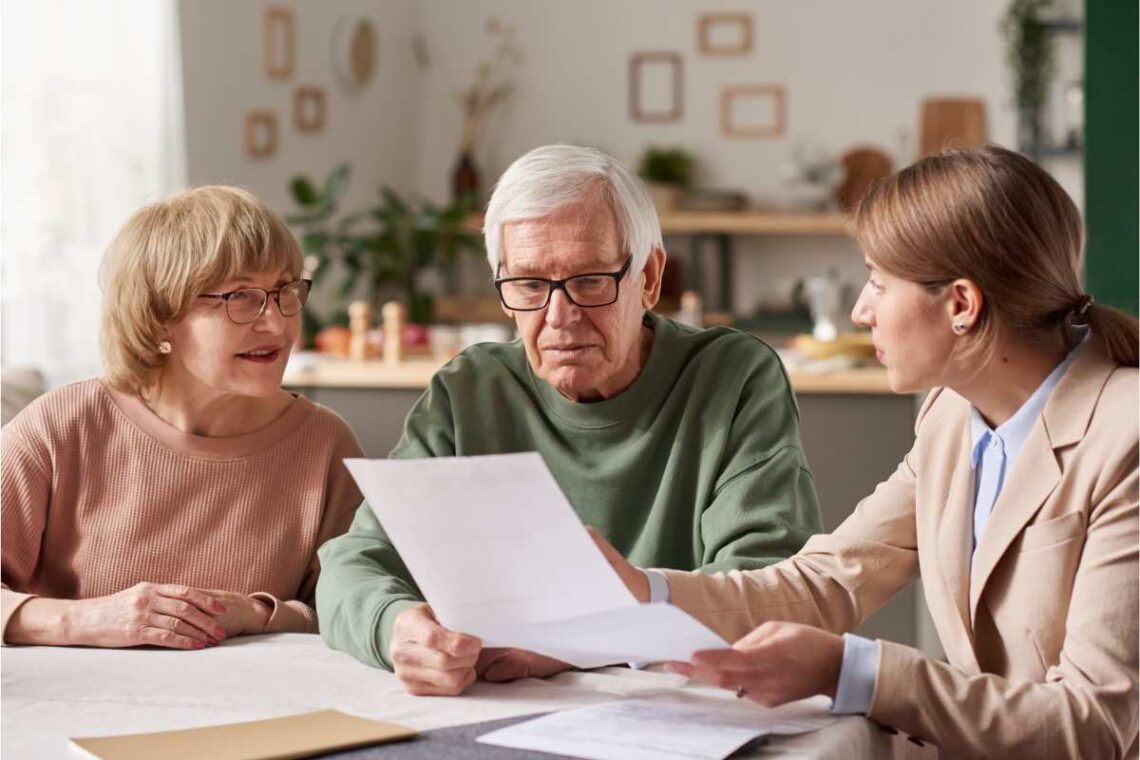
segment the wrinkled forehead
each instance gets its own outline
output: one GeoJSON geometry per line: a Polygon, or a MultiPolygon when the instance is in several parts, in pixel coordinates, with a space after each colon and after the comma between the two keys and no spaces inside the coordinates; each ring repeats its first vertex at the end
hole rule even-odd
{"type": "Polygon", "coordinates": [[[615,218],[608,206],[593,204],[589,206],[572,206],[539,219],[515,221],[504,224],[502,233],[503,245],[501,273],[516,276],[531,274],[540,274],[553,277],[578,271],[603,271],[620,266],[625,256],[619,237],[615,218]]]}

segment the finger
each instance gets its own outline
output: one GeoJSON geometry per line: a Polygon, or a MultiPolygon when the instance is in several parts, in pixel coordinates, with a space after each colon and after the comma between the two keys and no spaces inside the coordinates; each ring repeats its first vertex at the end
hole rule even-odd
{"type": "Polygon", "coordinates": [[[441,671],[415,666],[406,668],[402,667],[396,670],[396,674],[411,693],[421,695],[455,696],[461,693],[475,681],[475,673],[473,668],[459,671],[441,671]]]}
{"type": "Polygon", "coordinates": [[[141,643],[173,649],[192,650],[202,649],[207,645],[203,642],[174,632],[168,629],[147,626],[143,628],[140,633],[141,643]]]}
{"type": "Polygon", "coordinates": [[[213,645],[216,640],[205,632],[177,617],[163,614],[150,614],[147,619],[146,624],[153,628],[167,630],[179,635],[207,644],[213,645]]]}
{"type": "Polygon", "coordinates": [[[470,655],[478,655],[481,648],[481,642],[478,638],[464,634],[451,631],[438,625],[433,625],[425,640],[421,640],[417,642],[429,647],[449,654],[455,657],[464,657],[470,655]]]}
{"type": "Polygon", "coordinates": [[[693,667],[688,662],[674,661],[667,661],[664,665],[664,669],[668,672],[678,674],[690,678],[693,670],[693,667]]]}
{"type": "Polygon", "coordinates": [[[483,676],[484,681],[499,683],[518,680],[525,678],[529,675],[529,668],[527,663],[524,659],[517,656],[507,656],[496,661],[484,671],[483,676]]]}
{"type": "Polygon", "coordinates": [[[746,648],[760,644],[770,639],[786,627],[774,621],[767,621],[754,629],[734,643],[734,648],[746,648]]]}
{"type": "Polygon", "coordinates": [[[698,668],[709,668],[731,670],[750,670],[756,667],[756,656],[755,652],[746,653],[735,649],[719,649],[715,650],[705,650],[694,653],[691,659],[691,663],[698,668]]]}
{"type": "Polygon", "coordinates": [[[156,585],[156,591],[160,596],[185,601],[193,604],[206,614],[214,615],[226,612],[226,607],[208,593],[184,585],[168,584],[156,585]]]}
{"type": "Polygon", "coordinates": [[[403,643],[392,650],[392,660],[394,665],[413,667],[422,667],[439,671],[462,670],[475,667],[476,661],[478,656],[474,654],[461,657],[454,657],[444,652],[414,643],[403,643]]]}
{"type": "Polygon", "coordinates": [[[220,641],[226,637],[225,631],[214,618],[204,613],[197,607],[189,602],[172,599],[168,597],[159,597],[152,605],[153,610],[164,615],[179,619],[185,622],[208,637],[220,641]]]}

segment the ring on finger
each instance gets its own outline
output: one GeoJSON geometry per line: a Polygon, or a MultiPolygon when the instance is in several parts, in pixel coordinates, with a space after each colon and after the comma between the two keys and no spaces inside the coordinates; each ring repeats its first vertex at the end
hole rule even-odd
{"type": "Polygon", "coordinates": [[[743,698],[748,694],[747,689],[743,686],[738,686],[735,690],[735,695],[738,699],[743,698]]]}

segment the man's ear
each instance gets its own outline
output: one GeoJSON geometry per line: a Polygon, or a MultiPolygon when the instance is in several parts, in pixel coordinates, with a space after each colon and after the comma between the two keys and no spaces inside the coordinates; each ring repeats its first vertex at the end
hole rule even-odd
{"type": "Polygon", "coordinates": [[[650,254],[642,270],[644,277],[642,285],[642,299],[643,307],[648,310],[653,308],[659,300],[667,255],[663,248],[657,246],[650,254]]]}

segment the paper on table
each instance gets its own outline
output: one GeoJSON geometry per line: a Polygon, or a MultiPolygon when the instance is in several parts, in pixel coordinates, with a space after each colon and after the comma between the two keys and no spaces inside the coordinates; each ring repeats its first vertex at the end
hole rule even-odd
{"type": "Polygon", "coordinates": [[[529,649],[585,668],[634,660],[687,659],[695,650],[728,646],[726,642],[678,609],[655,605],[640,606],[595,545],[538,453],[403,460],[346,459],[345,463],[442,625],[479,637],[488,646],[511,646],[529,649]]]}
{"type": "Polygon", "coordinates": [[[636,699],[608,703],[554,713],[481,736],[477,741],[498,746],[547,752],[597,760],[721,760],[758,736],[776,733],[802,733],[824,727],[836,719],[828,713],[827,699],[813,699],[770,710],[754,705],[738,705],[734,702],[694,705],[676,701],[636,699]]]}
{"type": "Polygon", "coordinates": [[[323,711],[264,720],[179,730],[117,736],[73,738],[71,745],[84,755],[102,760],[148,760],[159,757],[169,760],[188,760],[207,757],[217,760],[288,760],[416,737],[416,731],[402,726],[368,720],[334,710],[323,711]]]}

